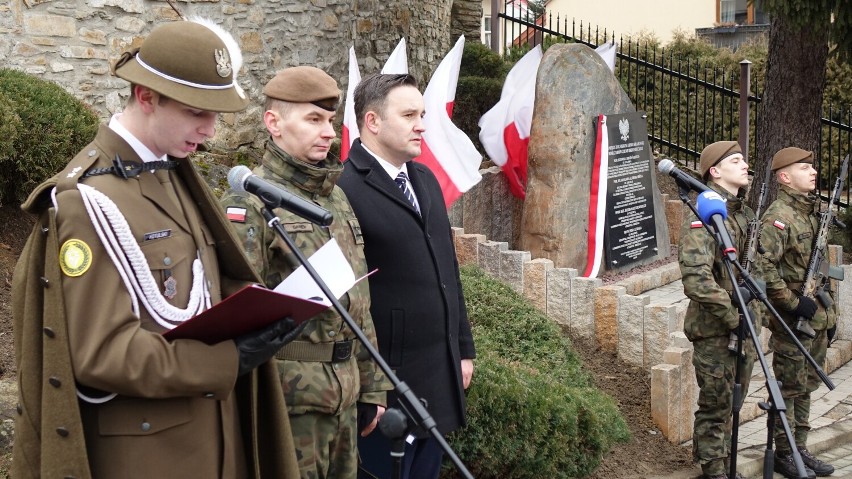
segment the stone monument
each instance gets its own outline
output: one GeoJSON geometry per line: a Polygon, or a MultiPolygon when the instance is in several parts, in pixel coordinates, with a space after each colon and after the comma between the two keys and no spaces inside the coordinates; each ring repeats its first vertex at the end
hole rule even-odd
{"type": "MultiPolygon", "coordinates": [[[[597,53],[587,46],[578,44],[558,44],[550,47],[543,57],[537,77],[535,108],[530,137],[527,194],[524,204],[520,249],[530,251],[533,257],[551,259],[556,266],[585,270],[587,259],[590,187],[596,136],[596,122],[600,114],[611,115],[628,113],[636,111],[617,79],[597,53]]],[[[602,263],[599,270],[623,271],[667,257],[671,251],[667,223],[659,219],[655,227],[656,247],[654,254],[625,266],[608,268],[602,263]]],[[[655,174],[650,174],[654,216],[661,219],[666,217],[655,174]]],[[[653,158],[649,157],[650,171],[654,172],[653,158]]]]}

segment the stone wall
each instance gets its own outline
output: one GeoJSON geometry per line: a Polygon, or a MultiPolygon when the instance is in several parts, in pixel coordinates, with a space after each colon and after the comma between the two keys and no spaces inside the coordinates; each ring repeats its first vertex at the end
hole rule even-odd
{"type": "MultiPolygon", "coordinates": [[[[297,65],[313,65],[325,70],[339,81],[344,92],[348,78],[348,49],[354,44],[362,75],[377,72],[402,36],[407,38],[410,71],[424,83],[451,46],[450,19],[453,0],[187,0],[175,3],[185,16],[201,16],[213,19],[234,35],[243,50],[245,64],[241,72],[240,84],[254,102],[245,112],[222,115],[214,145],[229,149],[245,145],[259,146],[266,136],[259,134],[263,84],[279,69],[297,65]]],[[[0,0],[0,65],[21,70],[55,82],[91,106],[104,119],[121,109],[129,92],[128,84],[110,74],[110,63],[126,49],[138,45],[154,25],[180,18],[167,2],[146,0],[0,0]]],[[[470,17],[470,0],[456,0],[460,14],[470,17]]],[[[465,26],[471,20],[459,19],[465,26]]]]}
{"type": "Polygon", "coordinates": [[[455,39],[462,35],[466,36],[466,41],[479,41],[481,32],[482,13],[482,4],[481,0],[454,0],[452,5],[451,28],[451,38],[455,39]]]}

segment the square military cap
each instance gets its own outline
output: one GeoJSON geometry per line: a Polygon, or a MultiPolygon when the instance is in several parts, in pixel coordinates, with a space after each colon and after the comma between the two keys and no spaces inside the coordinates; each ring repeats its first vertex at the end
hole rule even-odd
{"type": "Polygon", "coordinates": [[[741,154],[742,152],[738,142],[734,141],[719,141],[711,144],[705,147],[700,154],[700,161],[699,165],[700,173],[702,177],[706,176],[710,168],[716,165],[726,158],[735,154],[741,154]]]}
{"type": "Polygon", "coordinates": [[[167,97],[191,107],[213,112],[234,112],[242,110],[248,105],[248,99],[236,80],[237,74],[242,65],[242,54],[234,38],[213,22],[201,19],[194,19],[187,21],[179,21],[163,24],[154,28],[139,48],[124,52],[120,59],[112,66],[115,75],[132,83],[147,87],[167,97]]]}
{"type": "Polygon", "coordinates": [[[310,66],[296,66],[279,71],[265,86],[263,92],[267,97],[295,103],[311,103],[328,111],[335,111],[340,97],[340,91],[336,81],[324,71],[318,68],[310,66]]]}
{"type": "Polygon", "coordinates": [[[778,151],[772,158],[771,170],[774,171],[795,163],[813,163],[813,152],[794,147],[788,147],[778,151]]]}

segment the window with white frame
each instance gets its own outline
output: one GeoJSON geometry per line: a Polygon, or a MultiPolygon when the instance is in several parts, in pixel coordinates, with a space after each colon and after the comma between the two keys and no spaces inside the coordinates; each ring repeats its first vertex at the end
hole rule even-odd
{"type": "Polygon", "coordinates": [[[491,17],[487,15],[483,17],[482,39],[482,43],[486,45],[491,45],[491,17]]]}

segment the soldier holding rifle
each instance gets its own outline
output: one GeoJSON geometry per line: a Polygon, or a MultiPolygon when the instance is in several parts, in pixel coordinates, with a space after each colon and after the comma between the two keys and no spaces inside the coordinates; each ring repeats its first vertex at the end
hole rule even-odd
{"type": "MultiPolygon", "coordinates": [[[[693,457],[700,465],[705,479],[726,479],[731,449],[732,412],[737,405],[733,402],[737,371],[737,348],[732,352],[729,345],[740,324],[740,313],[730,293],[738,284],[729,277],[720,250],[714,238],[694,215],[687,215],[684,221],[679,260],[685,294],[690,298],[683,331],[694,346],[693,362],[699,389],[698,408],[695,414],[694,426],[693,457]]],[[[707,146],[701,153],[699,166],[702,178],[709,188],[718,193],[725,199],[728,216],[725,224],[739,252],[747,250],[750,224],[754,230],[755,213],[746,205],[741,196],[748,184],[748,165],[736,141],[720,141],[707,146]]],[[[749,340],[743,342],[740,369],[748,372],[740,375],[742,390],[747,391],[755,354],[753,343],[749,340]]],[[[743,477],[736,472],[736,478],[743,477]]]]}
{"type": "MultiPolygon", "coordinates": [[[[836,324],[836,314],[828,281],[829,277],[842,280],[841,275],[828,271],[826,248],[828,227],[836,220],[830,207],[837,201],[846,172],[847,160],[825,212],[821,212],[816,196],[812,193],[816,185],[816,171],[813,167],[813,152],[789,146],[779,151],[773,156],[771,169],[776,175],[779,185],[778,197],[768,208],[761,221],[760,244],[765,251],[763,272],[769,298],[787,325],[796,331],[796,336],[818,365],[824,365],[829,338],[829,331],[836,324]]],[[[773,367],[776,378],[780,381],[788,421],[809,477],[832,475],[834,467],[818,459],[806,449],[809,429],[810,395],[818,387],[820,380],[816,370],[808,366],[805,358],[788,336],[774,320],[769,325],[773,333],[770,340],[770,346],[774,352],[773,367]]],[[[777,447],[774,464],[775,470],[789,479],[797,476],[790,448],[778,419],[774,430],[777,447]]]]}

